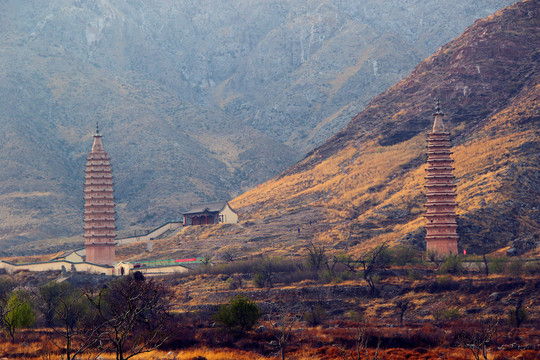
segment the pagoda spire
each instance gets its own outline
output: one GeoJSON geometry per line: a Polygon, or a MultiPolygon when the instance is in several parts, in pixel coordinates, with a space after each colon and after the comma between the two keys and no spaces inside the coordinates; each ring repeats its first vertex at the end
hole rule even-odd
{"type": "Polygon", "coordinates": [[[86,168],[84,197],[85,201],[85,221],[85,233],[86,261],[92,263],[106,265],[114,265],[115,261],[115,239],[116,235],[112,171],[108,156],[103,147],[102,136],[99,132],[99,124],[96,122],[96,131],[94,138],[92,149],[88,156],[86,168]]]}
{"type": "Polygon", "coordinates": [[[445,127],[443,121],[444,113],[441,111],[439,98],[436,98],[436,110],[434,114],[433,113],[434,118],[433,129],[432,128],[433,133],[439,132],[443,132],[445,131],[445,127]]]}
{"type": "Polygon", "coordinates": [[[102,135],[100,134],[99,127],[99,122],[96,122],[96,131],[94,135],[93,134],[94,140],[92,148],[92,152],[104,152],[104,149],[102,141],[102,135]]]}
{"type": "Polygon", "coordinates": [[[456,215],[455,189],[451,153],[450,135],[446,130],[443,121],[444,114],[440,108],[439,100],[437,98],[432,131],[429,135],[428,142],[428,161],[426,184],[427,193],[426,214],[426,250],[440,257],[452,254],[457,254],[458,250],[457,241],[458,241],[456,215]]]}

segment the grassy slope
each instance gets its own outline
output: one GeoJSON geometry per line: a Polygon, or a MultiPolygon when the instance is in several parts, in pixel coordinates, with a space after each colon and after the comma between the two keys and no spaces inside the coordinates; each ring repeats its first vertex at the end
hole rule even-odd
{"type": "Polygon", "coordinates": [[[539,231],[538,210],[534,205],[539,189],[538,174],[539,100],[538,45],[538,20],[537,2],[527,1],[478,22],[464,34],[417,67],[413,74],[375,100],[339,134],[283,175],[235,199],[231,204],[242,211],[244,218],[262,219],[278,215],[288,217],[296,210],[306,207],[318,208],[320,220],[334,225],[327,230],[318,232],[315,238],[328,243],[345,241],[359,249],[384,241],[395,242],[423,227],[422,214],[426,135],[431,118],[429,111],[433,94],[440,94],[448,114],[446,120],[455,143],[454,152],[462,243],[462,247],[479,247],[480,240],[490,241],[495,246],[503,246],[514,238],[539,231]]]}
{"type": "Polygon", "coordinates": [[[426,135],[431,126],[434,95],[440,96],[454,144],[455,171],[459,204],[460,246],[474,252],[505,247],[511,240],[540,232],[537,200],[540,196],[539,161],[539,78],[539,9],[537,1],[525,1],[478,21],[464,33],[418,66],[412,74],[371,102],[365,110],[354,117],[347,127],[286,172],[233,200],[230,204],[240,212],[242,224],[185,229],[172,238],[157,244],[152,251],[142,257],[179,257],[205,254],[219,258],[227,251],[238,255],[268,253],[295,256],[311,240],[353,252],[361,252],[384,241],[391,243],[407,241],[420,246],[423,239],[423,193],[426,153],[426,135]]]}

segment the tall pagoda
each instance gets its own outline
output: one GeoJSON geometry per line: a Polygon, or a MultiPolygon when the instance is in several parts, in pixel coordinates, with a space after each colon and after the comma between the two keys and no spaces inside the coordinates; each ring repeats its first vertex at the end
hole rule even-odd
{"type": "Polygon", "coordinates": [[[99,132],[99,126],[96,126],[96,131],[94,138],[92,149],[87,159],[84,196],[85,202],[85,209],[84,213],[85,217],[85,234],[86,262],[104,265],[114,265],[115,261],[115,217],[113,187],[113,181],[110,162],[107,154],[104,150],[101,134],[99,132]]]}
{"type": "Polygon", "coordinates": [[[428,138],[428,162],[426,182],[427,195],[426,212],[425,216],[426,220],[426,247],[428,253],[433,253],[439,257],[458,253],[458,241],[456,216],[456,197],[453,171],[451,153],[450,134],[445,128],[443,121],[443,114],[440,109],[439,100],[437,99],[436,111],[433,115],[434,119],[433,129],[428,138]]]}

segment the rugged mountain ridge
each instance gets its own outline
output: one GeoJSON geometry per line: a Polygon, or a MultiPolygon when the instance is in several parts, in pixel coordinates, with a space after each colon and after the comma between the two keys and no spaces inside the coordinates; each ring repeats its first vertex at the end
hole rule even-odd
{"type": "MultiPolygon", "coordinates": [[[[418,66],[410,75],[375,99],[340,132],[278,177],[231,201],[247,222],[243,229],[189,229],[179,234],[179,255],[184,248],[198,249],[219,257],[224,250],[212,250],[215,243],[228,252],[298,254],[312,240],[331,248],[356,253],[385,242],[390,244],[407,243],[422,247],[425,234],[423,215],[426,149],[426,135],[431,127],[435,96],[440,98],[453,143],[459,220],[460,248],[472,253],[488,252],[509,246],[514,240],[531,238],[540,233],[540,211],[537,200],[540,196],[540,146],[540,52],[540,8],[538,0],[528,0],[509,7],[477,22],[418,66]]],[[[162,247],[170,250],[174,243],[162,247]]]]}
{"type": "Polygon", "coordinates": [[[165,221],[174,219],[192,202],[228,198],[270,178],[339,129],[374,96],[407,74],[419,60],[474,21],[511,1],[453,2],[417,2],[291,1],[279,0],[224,2],[212,0],[196,2],[102,0],[97,2],[58,0],[47,2],[4,1],[0,6],[0,121],[3,138],[0,155],[0,237],[6,250],[10,242],[82,234],[82,182],[84,165],[96,120],[101,122],[106,149],[112,158],[120,229],[156,226],[165,221]]]}

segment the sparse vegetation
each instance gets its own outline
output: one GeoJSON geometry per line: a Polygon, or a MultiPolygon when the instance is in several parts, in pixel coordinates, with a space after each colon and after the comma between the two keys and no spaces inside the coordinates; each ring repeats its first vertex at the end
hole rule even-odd
{"type": "MultiPolygon", "coordinates": [[[[510,9],[476,23],[462,39],[440,49],[439,53],[417,67],[414,75],[373,101],[349,126],[284,174],[233,200],[245,219],[236,224],[184,228],[173,237],[119,248],[120,259],[180,258],[195,251],[204,257],[201,265],[184,274],[146,278],[140,272],[114,279],[83,278],[67,266],[61,273],[39,274],[22,271],[0,275],[0,320],[7,335],[0,343],[0,358],[71,360],[78,358],[127,360],[184,359],[191,360],[256,359],[341,360],[470,358],[471,353],[476,360],[537,359],[539,351],[540,306],[538,250],[517,246],[518,242],[535,244],[538,237],[516,238],[537,231],[537,147],[538,91],[535,47],[528,40],[532,31],[519,31],[514,16],[501,24],[493,21],[507,13],[529,17],[530,29],[537,29],[538,7],[535,1],[524,1],[510,9]],[[447,100],[457,179],[460,245],[474,256],[451,256],[444,259],[423,252],[424,237],[422,212],[425,159],[425,137],[431,114],[426,99],[442,89],[447,100]]],[[[243,155],[231,144],[212,144],[217,159],[239,160],[243,155]]],[[[333,94],[354,74],[363,74],[355,64],[327,90],[333,94]]],[[[190,133],[194,140],[215,143],[215,136],[206,137],[208,126],[199,124],[190,133]]],[[[333,27],[339,17],[323,18],[313,21],[333,27]]],[[[214,191],[193,182],[202,198],[214,191]]],[[[158,219],[157,207],[146,212],[145,220],[158,219]]],[[[215,94],[225,106],[235,95],[215,94]]],[[[21,189],[17,197],[51,196],[37,192],[24,194],[21,189]]],[[[5,193],[1,199],[10,200],[14,193],[5,193]]],[[[157,152],[156,163],[166,163],[157,152]]],[[[172,117],[163,123],[174,126],[172,117]]],[[[223,35],[232,31],[223,26],[223,35]]]]}
{"type": "Polygon", "coordinates": [[[215,315],[215,320],[226,327],[238,338],[243,336],[255,326],[261,316],[261,314],[256,304],[252,300],[247,299],[244,295],[240,294],[235,297],[226,305],[222,305],[219,310],[215,315]]]}
{"type": "MultiPolygon", "coordinates": [[[[333,266],[337,276],[341,271],[358,276],[340,283],[326,283],[319,277],[287,283],[281,281],[285,269],[299,269],[299,266],[284,265],[280,259],[274,259],[278,272],[272,288],[259,289],[249,280],[257,266],[244,267],[249,273],[237,273],[233,275],[203,273],[154,279],[157,285],[174,293],[170,298],[178,312],[170,313],[163,323],[166,334],[161,343],[162,350],[152,350],[146,355],[142,354],[132,357],[137,359],[172,358],[171,351],[177,358],[236,359],[269,359],[282,358],[329,360],[357,358],[360,348],[361,359],[370,358],[398,359],[422,356],[426,358],[437,356],[437,351],[465,360],[476,350],[482,359],[484,346],[473,345],[478,333],[500,314],[520,313],[519,308],[527,310],[528,319],[516,327],[510,323],[496,326],[496,335],[484,344],[489,356],[512,358],[518,352],[525,359],[540,348],[535,336],[540,310],[533,304],[539,299],[536,290],[537,275],[523,275],[519,278],[496,275],[485,276],[481,271],[473,272],[466,270],[460,275],[438,274],[431,264],[415,264],[415,270],[423,274],[423,279],[410,280],[399,274],[408,272],[399,265],[385,265],[378,286],[379,296],[372,296],[369,284],[363,278],[361,264],[356,272],[340,265],[333,266]],[[242,286],[243,295],[231,298],[230,279],[247,279],[242,286]],[[358,344],[358,319],[368,324],[358,344]],[[259,314],[265,317],[239,316],[240,311],[252,308],[246,314],[259,314]],[[212,319],[224,327],[213,327],[212,319]],[[522,302],[518,305],[516,295],[521,295],[522,302]],[[454,347],[461,343],[462,349],[454,347]],[[515,304],[509,307],[506,301],[515,304]]],[[[117,359],[115,346],[104,333],[113,333],[112,322],[104,322],[86,296],[85,287],[75,287],[65,284],[54,286],[45,282],[35,294],[55,294],[50,306],[38,306],[41,301],[29,302],[40,314],[33,329],[19,329],[17,335],[30,345],[23,350],[15,350],[21,343],[10,341],[0,345],[0,355],[16,352],[26,359],[94,358],[117,359]],[[52,307],[54,316],[48,320],[48,308],[52,307]]],[[[95,302],[101,299],[103,311],[109,306],[108,293],[120,285],[133,284],[134,278],[127,277],[109,282],[105,288],[87,294],[95,302]]],[[[130,330],[126,345],[138,343],[137,336],[144,334],[150,338],[144,319],[142,328],[130,330]]],[[[153,318],[152,311],[145,312],[145,319],[153,318]]],[[[306,259],[297,259],[297,265],[305,264],[306,259]]],[[[229,272],[234,262],[222,268],[229,272]]],[[[22,278],[33,274],[19,273],[22,278]]]]}

